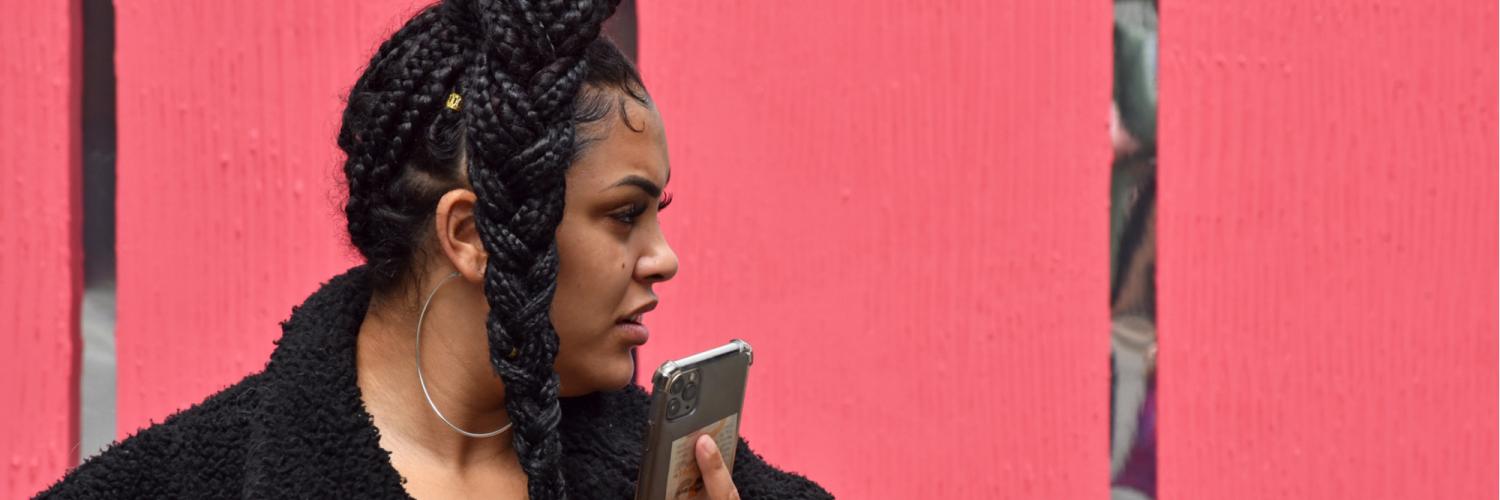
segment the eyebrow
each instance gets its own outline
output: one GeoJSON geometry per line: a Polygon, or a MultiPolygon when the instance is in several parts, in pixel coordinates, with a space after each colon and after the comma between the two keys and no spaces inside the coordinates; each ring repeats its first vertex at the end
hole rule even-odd
{"type": "Polygon", "coordinates": [[[624,186],[633,186],[640,189],[653,198],[661,196],[662,188],[658,186],[653,182],[643,177],[635,175],[629,175],[605,189],[606,190],[624,186]]]}

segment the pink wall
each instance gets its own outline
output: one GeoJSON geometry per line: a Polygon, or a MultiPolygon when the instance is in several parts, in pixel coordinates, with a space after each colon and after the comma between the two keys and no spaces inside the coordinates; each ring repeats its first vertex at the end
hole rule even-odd
{"type": "Polygon", "coordinates": [[[137,0],[117,2],[118,142],[118,433],[123,437],[263,367],[281,332],[278,323],[321,282],[356,262],[356,255],[346,250],[340,202],[341,157],[335,145],[343,97],[377,44],[413,12],[413,0],[314,2],[297,1],[212,3],[137,0]]]}
{"type": "MultiPolygon", "coordinates": [[[[1109,5],[1028,3],[738,2],[643,2],[640,14],[641,65],[670,128],[676,202],[665,218],[683,270],[663,292],[643,367],[734,337],[750,339],[759,351],[743,430],[768,460],[806,473],[846,498],[1102,498],[1106,493],[1107,110],[1110,78],[1109,5]]],[[[1161,405],[1160,498],[1496,498],[1497,330],[1496,11],[1481,3],[1177,2],[1163,3],[1160,240],[1161,405]]],[[[212,3],[118,0],[118,429],[122,437],[262,367],[289,309],[328,277],[356,261],[343,242],[335,142],[341,97],[379,40],[409,15],[419,0],[212,3]]],[[[0,349],[11,361],[0,366],[0,497],[26,496],[53,481],[75,459],[79,294],[81,290],[78,2],[17,2],[0,21],[0,241],[0,349]]]]}
{"type": "Polygon", "coordinates": [[[81,231],[81,17],[77,1],[7,3],[0,18],[0,326],[0,357],[0,442],[0,498],[23,498],[48,485],[76,462],[79,335],[79,307],[83,285],[81,231]]]}
{"type": "Polygon", "coordinates": [[[1496,14],[1494,2],[1231,1],[1209,2],[1171,0],[1162,3],[1159,283],[1161,343],[1160,496],[1165,499],[1360,498],[1496,498],[1497,292],[1496,14]]]}
{"type": "MultiPolygon", "coordinates": [[[[673,11],[665,5],[642,5],[642,63],[670,124],[679,201],[670,230],[685,265],[679,283],[664,288],[658,342],[645,353],[644,367],[736,335],[750,339],[760,351],[745,432],[771,460],[792,466],[853,497],[909,497],[920,492],[960,495],[1078,496],[1104,492],[1105,343],[1105,117],[1108,95],[1108,8],[1021,11],[914,9],[900,14],[856,13],[857,23],[888,23],[877,30],[812,30],[839,12],[833,4],[788,16],[809,24],[780,26],[745,3],[712,11],[673,11]],[[840,65],[809,67],[800,58],[831,51],[840,55],[840,65]],[[928,464],[923,482],[896,478],[913,461],[928,464]],[[1051,64],[1049,52],[1066,51],[1072,65],[1051,64]],[[709,34],[691,26],[727,25],[709,34]],[[877,457],[866,466],[850,456],[877,457]]],[[[142,1],[120,6],[120,433],[127,434],[261,367],[287,311],[319,281],[347,265],[335,205],[337,100],[376,41],[405,12],[397,1],[345,18],[345,9],[290,2],[275,8],[228,5],[212,9],[142,1]]]]}
{"type": "Polygon", "coordinates": [[[762,1],[641,3],[640,64],[667,123],[676,198],[663,220],[682,265],[676,281],[662,288],[655,336],[643,355],[643,368],[739,336],[757,347],[743,431],[768,460],[805,472],[843,498],[1104,498],[1107,494],[1108,111],[1110,86],[1110,8],[1107,2],[1071,6],[973,1],[960,4],[762,1]]]}

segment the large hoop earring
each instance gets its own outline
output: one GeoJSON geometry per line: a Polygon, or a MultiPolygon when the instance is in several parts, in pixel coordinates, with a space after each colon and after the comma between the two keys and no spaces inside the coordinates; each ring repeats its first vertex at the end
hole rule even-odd
{"type": "Polygon", "coordinates": [[[421,367],[421,341],[422,327],[428,307],[436,293],[445,285],[460,274],[455,271],[449,275],[442,281],[428,294],[419,314],[416,330],[416,366],[419,383],[425,398],[434,413],[446,424],[456,432],[472,438],[486,438],[496,436],[510,429],[513,423],[509,423],[499,429],[484,433],[478,433],[470,432],[460,428],[447,419],[435,404],[429,393],[421,367]]]}

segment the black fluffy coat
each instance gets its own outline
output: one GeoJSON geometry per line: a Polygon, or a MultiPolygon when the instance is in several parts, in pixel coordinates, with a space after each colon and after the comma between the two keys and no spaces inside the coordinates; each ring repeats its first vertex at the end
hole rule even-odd
{"type": "MultiPolygon", "coordinates": [[[[40,497],[56,498],[409,498],[362,402],[356,382],[355,341],[370,298],[363,267],[357,267],[329,281],[293,311],[267,367],[190,408],[119,443],[70,472],[40,497]]],[[[559,429],[563,442],[563,466],[570,499],[631,499],[643,446],[648,397],[640,387],[632,385],[624,390],[562,400],[563,419],[559,429]]],[[[774,469],[740,441],[733,470],[734,480],[743,498],[811,499],[832,498],[828,493],[804,477],[774,469]]]]}

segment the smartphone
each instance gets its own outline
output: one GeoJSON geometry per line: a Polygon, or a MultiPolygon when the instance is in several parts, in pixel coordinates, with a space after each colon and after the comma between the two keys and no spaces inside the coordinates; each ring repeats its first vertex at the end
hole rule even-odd
{"type": "Polygon", "coordinates": [[[738,432],[749,366],[753,360],[753,350],[746,341],[735,339],[721,346],[683,358],[665,362],[654,373],[647,435],[636,493],[636,500],[694,500],[707,498],[701,474],[696,461],[695,445],[700,435],[708,434],[717,442],[727,467],[732,470],[739,436],[738,432]]]}

